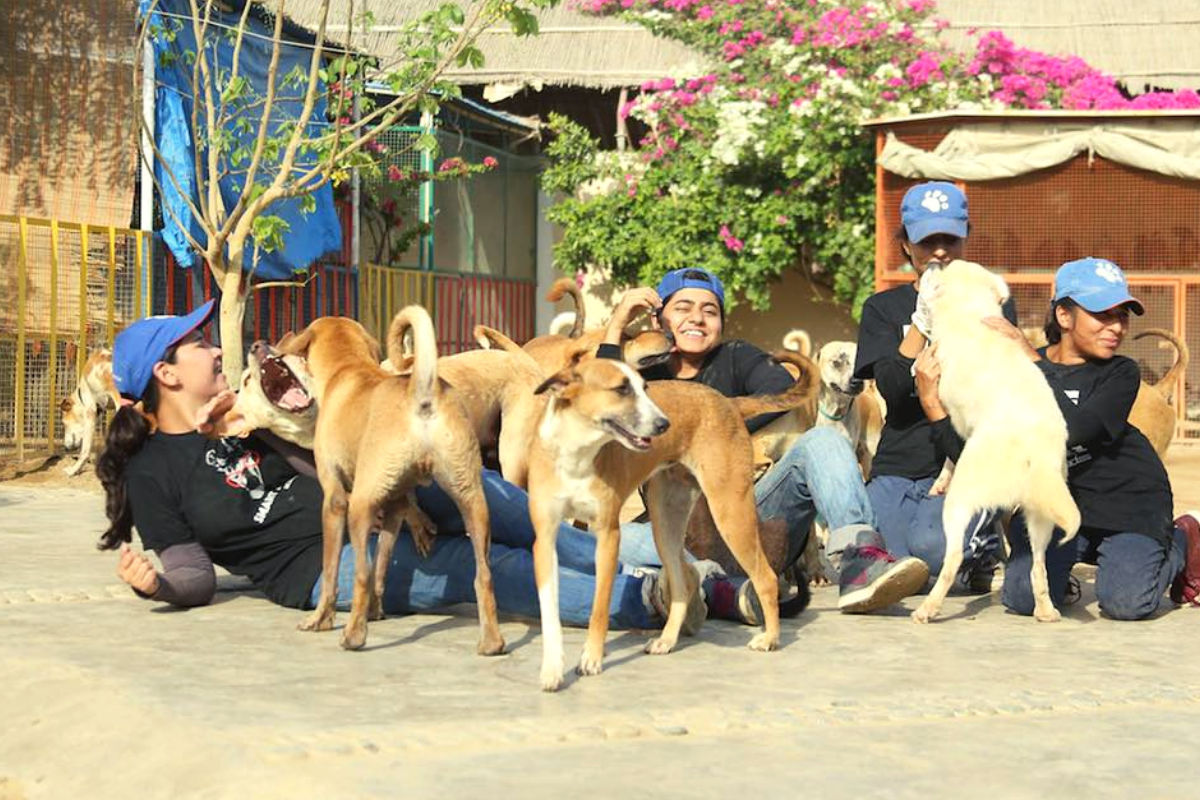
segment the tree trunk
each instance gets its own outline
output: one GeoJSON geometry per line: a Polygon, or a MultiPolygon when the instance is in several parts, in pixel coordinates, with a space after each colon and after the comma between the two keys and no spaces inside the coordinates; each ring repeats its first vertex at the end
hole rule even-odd
{"type": "Polygon", "coordinates": [[[229,386],[235,389],[239,386],[244,367],[243,326],[246,296],[242,292],[242,272],[240,268],[231,264],[227,266],[224,278],[220,280],[222,290],[219,313],[219,321],[223,362],[223,370],[229,386]]]}

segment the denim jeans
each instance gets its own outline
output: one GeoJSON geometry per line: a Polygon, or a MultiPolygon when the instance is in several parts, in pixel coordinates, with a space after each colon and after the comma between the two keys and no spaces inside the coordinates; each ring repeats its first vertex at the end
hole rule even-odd
{"type": "MultiPolygon", "coordinates": [[[[473,603],[475,567],[473,549],[460,514],[452,499],[436,485],[416,489],[418,504],[433,522],[439,531],[429,555],[422,559],[405,527],[402,531],[394,550],[385,585],[383,605],[387,614],[426,611],[458,603],[473,603]]],[[[483,470],[483,486],[490,517],[491,539],[489,558],[498,610],[535,618],[540,612],[531,551],[534,535],[526,493],[491,470],[483,470]]],[[[595,590],[594,561],[595,538],[569,525],[560,525],[558,537],[560,615],[565,624],[587,626],[595,590]]],[[[643,577],[633,574],[616,575],[610,606],[610,625],[615,629],[661,627],[662,623],[642,601],[643,577]]],[[[338,608],[348,608],[353,589],[354,559],[352,547],[347,543],[343,548],[338,579],[338,608]]],[[[315,607],[322,581],[319,576],[310,596],[310,604],[315,607]]],[[[374,556],[375,537],[370,544],[374,556]]]]}
{"type": "MultiPolygon", "coordinates": [[[[830,530],[861,525],[875,528],[876,517],[862,480],[861,471],[849,441],[833,427],[817,427],[803,434],[786,454],[755,484],[755,498],[760,520],[786,519],[789,545],[788,564],[793,563],[803,553],[812,522],[819,515],[830,530]]],[[[620,562],[640,566],[659,566],[659,561],[650,523],[626,523],[621,526],[620,562]]]]}
{"type": "MultiPolygon", "coordinates": [[[[1153,615],[1164,601],[1165,592],[1185,565],[1186,535],[1177,527],[1168,546],[1141,533],[1127,532],[1113,533],[1084,528],[1069,542],[1062,544],[1062,532],[1057,529],[1047,552],[1046,567],[1051,600],[1059,607],[1066,594],[1069,575],[1074,564],[1081,562],[1097,565],[1096,592],[1101,612],[1114,620],[1141,620],[1153,615]]],[[[1006,607],[1018,614],[1032,615],[1034,606],[1030,575],[1032,556],[1023,514],[1014,517],[1009,533],[1011,553],[1006,569],[1001,598],[1006,607]]]]}
{"type": "MultiPolygon", "coordinates": [[[[879,531],[883,536],[889,552],[897,557],[914,556],[925,562],[929,568],[931,579],[938,577],[945,557],[946,540],[942,517],[945,495],[931,496],[927,493],[936,479],[932,478],[916,480],[895,476],[877,476],[867,484],[866,490],[879,522],[879,531]]],[[[995,520],[983,514],[974,517],[964,534],[964,570],[968,569],[979,553],[981,540],[987,543],[983,549],[994,550],[999,544],[999,538],[984,530],[995,520]]]]}

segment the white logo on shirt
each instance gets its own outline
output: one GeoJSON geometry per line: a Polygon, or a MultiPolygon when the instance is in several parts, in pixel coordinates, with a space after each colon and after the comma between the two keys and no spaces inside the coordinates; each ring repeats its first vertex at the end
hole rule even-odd
{"type": "MultiPolygon", "coordinates": [[[[1083,445],[1077,445],[1069,448],[1067,455],[1067,465],[1068,469],[1091,460],[1091,455],[1083,445]]],[[[1077,407],[1079,403],[1080,391],[1076,389],[1064,389],[1063,392],[1077,407]]]]}
{"type": "Polygon", "coordinates": [[[228,486],[245,490],[253,500],[261,500],[266,494],[263,477],[259,465],[262,459],[257,452],[244,449],[239,445],[230,444],[228,440],[222,439],[217,442],[215,447],[206,453],[206,463],[224,476],[228,486]]]}

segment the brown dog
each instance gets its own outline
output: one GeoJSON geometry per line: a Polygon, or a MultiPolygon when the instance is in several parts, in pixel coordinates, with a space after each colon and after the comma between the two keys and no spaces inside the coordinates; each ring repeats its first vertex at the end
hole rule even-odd
{"type": "MultiPolygon", "coordinates": [[[[411,491],[419,483],[434,479],[456,501],[474,547],[476,570],[475,588],[481,631],[478,653],[489,656],[504,652],[488,562],[489,518],[481,483],[481,457],[471,424],[454,390],[439,380],[437,372],[437,346],[429,314],[419,306],[408,306],[395,317],[388,332],[388,354],[397,364],[403,356],[403,337],[411,328],[414,344],[413,375],[409,378],[392,375],[380,368],[378,345],[358,322],[344,318],[320,318],[281,348],[285,353],[304,356],[315,383],[319,409],[314,440],[317,471],[324,495],[323,520],[324,539],[322,592],[316,609],[299,627],[303,630],[330,630],[334,622],[338,570],[344,530],[348,527],[356,558],[355,583],[350,619],[343,633],[342,647],[357,650],[365,645],[368,619],[382,618],[382,588],[401,520],[413,509],[411,491]],[[380,514],[383,519],[373,577],[368,546],[370,531],[380,514]]],[[[411,531],[422,553],[429,549],[428,531],[411,531]]]]}
{"type": "Polygon", "coordinates": [[[72,394],[64,398],[60,404],[64,434],[64,447],[68,450],[79,449],[79,458],[65,470],[70,477],[79,474],[91,456],[98,414],[103,411],[114,410],[119,407],[119,397],[112,375],[112,353],[105,348],[90,353],[84,367],[83,374],[72,394]]]}
{"type": "MultiPolygon", "coordinates": [[[[566,336],[553,334],[536,337],[525,344],[522,349],[530,355],[545,375],[553,374],[572,363],[594,354],[604,338],[604,328],[583,332],[583,302],[578,288],[572,279],[563,278],[556,281],[547,295],[547,300],[556,301],[567,295],[574,297],[577,317],[570,334],[566,336]]],[[[660,330],[653,329],[623,334],[621,345],[623,360],[636,369],[642,369],[661,362],[669,357],[674,347],[672,337],[660,330]]]]}
{"type": "Polygon", "coordinates": [[[750,442],[743,418],[767,412],[785,410],[810,400],[817,388],[816,372],[783,395],[729,399],[706,386],[684,381],[660,381],[647,385],[637,372],[622,362],[606,359],[586,359],[551,376],[537,391],[547,397],[530,463],[530,511],[536,532],[534,555],[544,637],[541,683],[544,691],[558,690],[563,680],[562,634],[558,611],[556,537],[559,523],[566,517],[587,520],[597,537],[596,569],[597,583],[587,640],[576,672],[597,675],[601,670],[619,539],[619,511],[626,498],[642,483],[647,483],[647,503],[670,597],[670,611],[661,636],[647,644],[647,653],[662,654],[672,651],[682,630],[689,599],[697,588],[683,561],[684,528],[699,493],[708,496],[720,534],[752,581],[763,611],[764,631],[753,638],[749,647],[762,651],[777,649],[779,636],[778,583],[760,542],[753,490],[753,469],[750,442]]]}

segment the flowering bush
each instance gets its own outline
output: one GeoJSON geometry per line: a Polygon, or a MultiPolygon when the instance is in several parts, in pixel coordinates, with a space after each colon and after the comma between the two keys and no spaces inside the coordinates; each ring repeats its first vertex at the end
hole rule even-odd
{"type": "Polygon", "coordinates": [[[670,269],[694,264],[711,268],[758,309],[769,306],[769,280],[798,265],[830,282],[838,298],[858,306],[873,289],[874,161],[872,141],[859,125],[864,119],[952,109],[1053,108],[1087,109],[1200,108],[1200,96],[1190,90],[1126,98],[1113,80],[1076,57],[1056,57],[1016,47],[1000,33],[978,35],[974,54],[955,52],[938,39],[946,23],[935,18],[932,0],[587,0],[582,8],[594,14],[623,14],[662,35],[684,42],[707,57],[707,67],[690,66],[641,87],[641,95],[619,111],[649,127],[635,154],[602,153],[581,127],[560,116],[550,118],[555,138],[543,186],[570,196],[550,210],[550,218],[566,228],[555,255],[564,271],[605,264],[622,283],[651,283],[670,269]]]}

